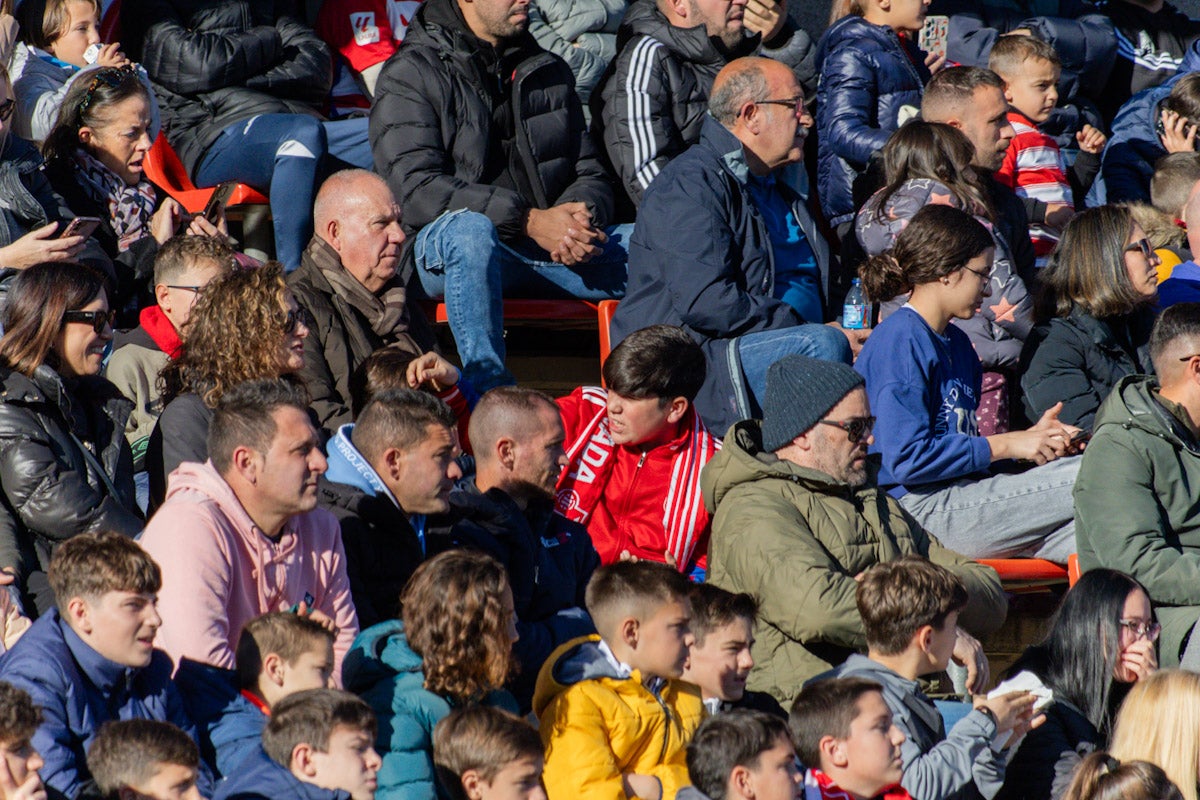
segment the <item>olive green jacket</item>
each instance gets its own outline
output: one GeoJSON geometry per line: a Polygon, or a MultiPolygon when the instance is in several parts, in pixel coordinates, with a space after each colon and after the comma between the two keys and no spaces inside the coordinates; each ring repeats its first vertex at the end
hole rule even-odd
{"type": "Polygon", "coordinates": [[[954,571],[966,585],[970,600],[959,622],[976,636],[984,636],[1003,624],[1008,605],[996,572],[943,547],[874,482],[877,466],[873,461],[867,485],[856,490],[825,473],[780,460],[761,448],[761,422],[744,420],[730,428],[722,448],[704,469],[701,480],[705,501],[714,518],[708,560],[710,582],[729,590],[752,593],[761,603],[749,688],[769,692],[787,706],[806,680],[840,663],[852,652],[864,650],[866,643],[855,601],[856,575],[875,564],[909,554],[919,554],[954,571]]]}

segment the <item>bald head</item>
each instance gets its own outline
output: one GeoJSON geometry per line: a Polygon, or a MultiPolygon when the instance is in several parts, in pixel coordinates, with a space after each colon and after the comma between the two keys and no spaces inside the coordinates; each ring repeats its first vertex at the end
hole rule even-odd
{"type": "Polygon", "coordinates": [[[747,57],[729,63],[718,73],[710,96],[709,109],[714,118],[726,127],[742,144],[747,165],[753,174],[763,176],[784,165],[800,161],[803,157],[803,143],[813,119],[803,107],[804,98],[803,91],[793,71],[785,65],[771,59],[747,57]]]}
{"type": "Polygon", "coordinates": [[[335,173],[327,179],[319,190],[314,206],[314,233],[336,252],[343,267],[369,291],[378,294],[391,282],[399,266],[402,246],[406,238],[400,223],[401,211],[387,183],[376,174],[360,169],[351,169],[335,173]]]}
{"type": "Polygon", "coordinates": [[[769,89],[767,78],[768,71],[784,65],[769,59],[758,57],[743,57],[728,63],[716,76],[709,99],[709,112],[720,123],[732,130],[745,104],[765,98],[769,89]]]}
{"type": "Polygon", "coordinates": [[[383,193],[392,200],[391,190],[379,175],[363,169],[346,169],[333,174],[323,183],[317,195],[314,205],[314,227],[319,234],[328,227],[329,222],[346,218],[349,209],[356,207],[383,193]]]}
{"type": "Polygon", "coordinates": [[[557,404],[547,394],[527,388],[511,386],[494,389],[485,394],[472,412],[468,434],[476,459],[476,487],[482,492],[498,489],[506,493],[522,508],[532,499],[553,500],[557,482],[566,463],[564,448],[564,431],[557,404]]]}
{"type": "Polygon", "coordinates": [[[522,387],[511,386],[494,389],[484,394],[470,415],[468,437],[477,460],[481,463],[496,458],[496,442],[506,438],[518,442],[525,442],[543,426],[538,417],[548,409],[557,417],[558,411],[554,400],[543,392],[522,387]]]}

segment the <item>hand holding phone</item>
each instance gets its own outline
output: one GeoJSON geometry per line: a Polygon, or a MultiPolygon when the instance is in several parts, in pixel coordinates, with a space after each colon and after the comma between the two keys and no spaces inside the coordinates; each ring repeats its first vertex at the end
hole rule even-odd
{"type": "Polygon", "coordinates": [[[70,220],[58,236],[58,238],[66,238],[74,236],[81,236],[86,239],[91,236],[101,222],[100,218],[94,217],[79,216],[70,220]]]}
{"type": "Polygon", "coordinates": [[[924,25],[918,37],[918,46],[932,57],[943,60],[947,57],[949,17],[942,15],[930,15],[925,18],[924,25]]]}
{"type": "Polygon", "coordinates": [[[215,226],[218,222],[219,218],[237,185],[237,181],[226,181],[219,184],[215,189],[204,209],[203,216],[215,226]]]}

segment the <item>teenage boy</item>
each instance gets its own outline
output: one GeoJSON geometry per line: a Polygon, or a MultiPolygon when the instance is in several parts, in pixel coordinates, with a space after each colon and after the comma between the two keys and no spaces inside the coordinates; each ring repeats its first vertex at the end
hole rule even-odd
{"type": "Polygon", "coordinates": [[[270,720],[263,732],[261,746],[249,754],[217,790],[213,800],[271,800],[300,797],[310,800],[345,800],[347,794],[353,800],[374,800],[381,759],[373,746],[377,731],[376,718],[368,705],[351,693],[330,689],[313,689],[287,696],[273,709],[270,720]]]}
{"type": "Polygon", "coordinates": [[[436,725],[433,738],[434,760],[440,784],[451,800],[548,800],[541,779],[544,764],[542,744],[537,732],[524,720],[495,707],[475,705],[456,710],[436,725]]]}
{"type": "Polygon", "coordinates": [[[679,800],[796,800],[802,774],[785,720],[771,714],[757,711],[739,709],[705,719],[687,748],[687,764],[692,785],[679,790],[679,800]]]}
{"type": "Polygon", "coordinates": [[[707,711],[712,714],[733,709],[752,709],[769,713],[781,718],[788,716],[782,707],[769,693],[746,691],[747,679],[755,664],[752,654],[755,639],[753,635],[758,611],[758,601],[751,594],[730,592],[709,583],[694,585],[690,595],[692,644],[682,678],[698,687],[707,711]]]}
{"type": "Polygon", "coordinates": [[[588,585],[585,601],[599,634],[569,642],[554,652],[540,670],[533,707],[540,720],[540,731],[546,754],[544,781],[550,800],[611,800],[637,797],[643,800],[673,800],[679,789],[689,783],[684,752],[704,713],[698,689],[680,680],[691,642],[689,584],[685,577],[670,567],[646,561],[624,561],[598,569],[588,585]]]}
{"type": "MultiPolygon", "coordinates": [[[[39,771],[47,786],[73,798],[89,787],[92,780],[84,755],[102,724],[111,719],[149,719],[170,722],[195,737],[195,729],[184,710],[181,697],[171,677],[173,665],[167,654],[154,648],[154,639],[162,623],[154,604],[162,581],[158,565],[133,540],[113,532],[80,534],[60,543],[51,561],[47,577],[59,605],[41,616],[0,662],[0,674],[13,685],[28,692],[45,716],[31,741],[46,763],[39,771]]],[[[207,774],[200,775],[201,793],[206,791],[207,774]]]]}
{"type": "Polygon", "coordinates": [[[790,713],[789,724],[800,761],[808,767],[804,780],[806,798],[817,796],[823,800],[870,800],[893,788],[886,794],[889,800],[909,796],[897,787],[903,774],[901,748],[906,738],[895,724],[880,684],[863,678],[840,678],[811,683],[797,696],[790,713]]]}
{"type": "Polygon", "coordinates": [[[630,334],[613,350],[603,365],[604,387],[581,387],[557,401],[563,419],[568,463],[557,483],[556,511],[586,526],[603,564],[613,563],[625,555],[676,565],[682,573],[704,568],[710,525],[700,489],[699,473],[721,444],[705,427],[692,404],[705,378],[706,360],[703,351],[682,328],[655,324],[630,334]]]}
{"type": "Polygon", "coordinates": [[[918,556],[906,556],[868,568],[862,575],[855,598],[863,622],[868,649],[867,656],[856,654],[823,677],[862,677],[880,684],[896,725],[906,738],[901,747],[903,767],[902,787],[919,800],[946,800],[973,785],[988,800],[996,795],[1003,783],[1006,758],[1002,748],[1016,741],[1041,720],[1032,720],[1034,696],[1027,692],[1012,692],[993,699],[976,698],[973,710],[957,722],[947,735],[935,704],[920,690],[919,677],[946,669],[958,634],[957,619],[968,598],[962,581],[950,571],[918,556]]]}
{"type": "Polygon", "coordinates": [[[41,712],[34,704],[28,693],[8,683],[0,682],[0,800],[45,800],[47,794],[38,771],[44,766],[44,761],[30,741],[42,721],[41,712]]]}
{"type": "Polygon", "coordinates": [[[125,720],[106,723],[101,729],[88,752],[88,764],[102,796],[108,800],[200,800],[197,778],[199,773],[199,751],[195,743],[186,733],[167,723],[145,720],[125,720]]]}

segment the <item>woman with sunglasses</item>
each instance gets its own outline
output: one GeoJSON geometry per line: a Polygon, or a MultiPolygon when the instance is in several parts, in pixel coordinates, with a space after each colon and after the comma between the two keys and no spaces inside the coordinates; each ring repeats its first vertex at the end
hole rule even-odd
{"type": "Polygon", "coordinates": [[[1058,406],[1051,407],[1031,429],[981,436],[975,419],[982,385],[982,366],[967,335],[949,323],[973,317],[988,294],[994,242],[989,231],[968,213],[945,205],[930,205],[916,212],[890,252],[872,257],[860,269],[864,291],[873,300],[911,293],[905,305],[877,326],[854,366],[865,378],[871,411],[878,419],[872,451],[883,455],[878,482],[943,545],[970,558],[1035,556],[1062,563],[1075,551],[1072,488],[1080,459],[1063,457],[1075,451],[1072,439],[1078,430],[1057,420],[1058,406]],[[991,471],[993,461],[1030,461],[1039,466],[1020,473],[991,471]]]}
{"type": "Polygon", "coordinates": [[[1154,619],[1149,597],[1138,581],[1123,572],[1100,568],[1087,571],[1064,597],[1042,641],[1026,649],[1007,674],[1039,683],[1053,693],[1054,701],[1045,711],[1046,723],[1030,732],[1018,749],[1005,774],[1005,781],[997,800],[1059,800],[1068,788],[1073,770],[1087,751],[1106,748],[1117,711],[1133,684],[1148,677],[1158,669],[1154,646],[1161,628],[1154,619]]]}
{"type": "Polygon", "coordinates": [[[149,439],[145,464],[149,475],[151,510],[165,499],[168,475],[184,461],[203,463],[208,458],[207,433],[217,402],[229,388],[246,380],[297,376],[304,365],[304,340],[310,332],[305,316],[284,281],[282,263],[271,262],[254,269],[237,269],[210,282],[199,295],[184,329],[184,341],[178,358],[168,364],[160,374],[159,385],[165,407],[149,439]]]}
{"type": "Polygon", "coordinates": [[[1126,207],[1104,206],[1080,212],[1066,227],[1048,265],[1041,274],[1042,296],[1038,305],[1044,319],[1031,336],[1022,355],[1024,400],[1027,413],[1035,419],[1060,400],[1064,404],[1058,419],[1090,431],[1098,408],[1121,377],[1133,374],[1150,374],[1154,371],[1149,355],[1149,340],[1156,313],[1158,257],[1142,228],[1136,223],[1126,207]]]}
{"type": "Polygon", "coordinates": [[[42,613],[56,601],[46,579],[46,569],[56,544],[79,533],[110,529],[133,537],[143,528],[134,498],[132,456],[123,432],[133,404],[100,375],[103,357],[113,334],[105,278],[89,268],[69,262],[36,264],[21,272],[12,283],[6,315],[6,330],[0,341],[0,547],[0,568],[13,573],[26,611],[31,617],[42,613]]]}

